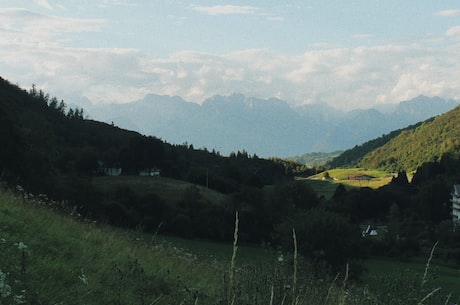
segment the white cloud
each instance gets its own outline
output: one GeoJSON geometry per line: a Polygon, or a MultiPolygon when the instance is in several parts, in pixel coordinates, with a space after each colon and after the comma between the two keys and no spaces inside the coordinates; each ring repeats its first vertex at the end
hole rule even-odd
{"type": "Polygon", "coordinates": [[[198,103],[214,94],[228,94],[239,92],[247,95],[267,98],[277,96],[287,100],[293,104],[299,104],[306,100],[313,101],[322,101],[340,107],[367,107],[378,102],[397,102],[421,94],[460,98],[460,86],[453,81],[460,76],[460,64],[456,61],[455,49],[437,51],[417,46],[387,46],[374,47],[344,48],[310,51],[300,56],[289,56],[273,53],[266,50],[250,50],[218,56],[192,52],[181,52],[161,60],[150,60],[146,65],[148,72],[156,76],[161,81],[152,84],[152,91],[173,95],[179,95],[198,103]],[[184,69],[188,72],[187,77],[179,77],[178,72],[184,69]]]}
{"type": "Polygon", "coordinates": [[[133,1],[125,0],[101,0],[95,1],[93,0],[94,2],[98,7],[105,8],[112,6],[126,6],[124,7],[132,6],[136,6],[138,5],[132,2],[133,1]]]}
{"type": "Polygon", "coordinates": [[[370,34],[366,34],[360,33],[362,34],[356,34],[352,35],[353,38],[358,39],[366,39],[371,38],[375,35],[370,34]]]}
{"type": "Polygon", "coordinates": [[[456,26],[449,28],[446,32],[446,36],[453,39],[460,39],[460,26],[456,26]]]}
{"type": "Polygon", "coordinates": [[[34,0],[38,5],[45,8],[49,10],[52,10],[53,8],[51,4],[46,0],[34,0]]]}
{"type": "Polygon", "coordinates": [[[285,18],[280,16],[267,16],[267,20],[272,21],[280,22],[285,20],[285,18]]]}
{"type": "Polygon", "coordinates": [[[460,9],[450,9],[448,10],[443,10],[435,13],[435,15],[439,16],[450,17],[456,16],[460,16],[460,9]]]}
{"type": "Polygon", "coordinates": [[[0,31],[14,33],[13,35],[2,37],[2,42],[25,43],[25,41],[40,43],[57,42],[51,38],[61,33],[95,31],[99,30],[105,21],[101,19],[86,19],[66,18],[50,16],[37,13],[23,9],[12,9],[8,8],[4,9],[0,9],[0,18],[2,22],[0,25],[0,31]]]}
{"type": "Polygon", "coordinates": [[[298,55],[288,55],[273,52],[267,49],[251,49],[219,55],[188,51],[179,52],[163,58],[150,58],[135,49],[96,49],[67,47],[65,42],[57,39],[62,32],[98,31],[105,24],[103,19],[73,19],[48,16],[17,9],[0,9],[0,36],[0,66],[1,76],[26,87],[34,83],[50,93],[71,102],[72,97],[85,96],[97,103],[126,102],[140,99],[147,93],[183,96],[187,100],[199,103],[216,94],[242,93],[246,95],[264,98],[275,97],[281,98],[294,105],[310,102],[324,102],[343,108],[369,107],[377,103],[397,102],[421,94],[443,96],[460,100],[460,63],[458,59],[460,48],[456,39],[460,37],[460,26],[449,29],[446,34],[452,40],[445,44],[436,44],[436,49],[426,45],[388,45],[347,48],[322,45],[322,49],[313,49],[298,55]]]}
{"type": "Polygon", "coordinates": [[[8,49],[0,48],[2,70],[17,74],[23,73],[20,80],[12,79],[29,85],[34,83],[65,98],[71,95],[85,96],[94,102],[102,103],[113,102],[127,102],[139,99],[148,93],[183,96],[188,101],[200,102],[216,94],[231,94],[236,92],[262,98],[279,97],[293,104],[300,104],[306,101],[324,102],[342,108],[369,107],[377,103],[394,103],[421,94],[442,96],[460,99],[460,85],[455,81],[460,78],[459,47],[452,46],[439,51],[417,46],[389,46],[346,48],[310,51],[298,56],[289,56],[262,49],[241,51],[220,56],[194,52],[180,52],[163,59],[150,59],[135,50],[123,49],[84,49],[48,47],[40,51],[31,48],[18,51],[14,57],[8,49]]]}
{"type": "Polygon", "coordinates": [[[191,9],[208,15],[219,15],[240,14],[255,14],[258,10],[258,8],[251,6],[246,6],[226,5],[217,5],[213,6],[191,6],[191,9]]]}

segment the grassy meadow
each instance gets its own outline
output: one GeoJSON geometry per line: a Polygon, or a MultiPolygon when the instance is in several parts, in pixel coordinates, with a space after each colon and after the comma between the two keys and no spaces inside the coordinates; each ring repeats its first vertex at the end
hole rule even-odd
{"type": "MultiPolygon", "coordinates": [[[[422,285],[421,280],[425,271],[428,257],[417,257],[402,261],[397,259],[373,258],[367,259],[364,264],[368,271],[364,276],[362,280],[368,284],[371,289],[375,291],[382,288],[385,285],[398,289],[402,293],[407,293],[403,286],[410,287],[417,293],[417,288],[422,285]],[[398,281],[399,287],[395,286],[395,278],[398,281]]],[[[452,303],[447,304],[457,304],[460,300],[460,268],[450,265],[445,265],[440,259],[433,259],[430,263],[430,271],[427,276],[427,280],[431,283],[434,289],[441,288],[444,292],[451,293],[451,299],[452,303]]]]}
{"type": "Polygon", "coordinates": [[[387,172],[376,170],[372,170],[360,168],[341,168],[336,169],[332,169],[306,178],[302,178],[302,180],[309,184],[317,192],[319,196],[323,196],[327,199],[331,198],[335,191],[338,184],[342,184],[349,189],[351,188],[368,187],[376,189],[391,182],[393,175],[387,172]],[[361,174],[370,176],[372,178],[368,180],[350,180],[348,177],[355,174],[361,174]],[[329,174],[329,179],[324,178],[326,172],[329,174]]]}
{"type": "MultiPolygon", "coordinates": [[[[384,285],[373,285],[370,276],[362,282],[355,282],[349,279],[347,269],[336,276],[314,278],[310,265],[295,253],[283,253],[252,246],[235,245],[144,234],[136,231],[127,231],[95,223],[75,215],[71,209],[62,209],[61,204],[38,197],[26,199],[4,190],[0,195],[0,304],[218,304],[429,304],[454,304],[459,301],[458,296],[452,295],[448,298],[449,290],[430,294],[437,285],[429,270],[425,286],[415,288],[405,281],[397,291],[391,285],[394,281],[391,274],[387,274],[388,283],[384,285]]],[[[377,275],[383,277],[390,265],[383,265],[377,275]]],[[[449,279],[454,283],[460,276],[453,271],[449,279]]],[[[420,283],[422,276],[416,275],[413,279],[420,283]]],[[[372,261],[373,266],[379,266],[378,261],[372,261]]],[[[423,270],[425,265],[422,260],[419,265],[423,270]]]]}
{"type": "Polygon", "coordinates": [[[164,177],[122,176],[115,177],[104,176],[93,178],[93,185],[102,191],[106,192],[110,192],[119,187],[129,187],[136,193],[140,195],[150,193],[155,193],[162,199],[166,201],[178,201],[183,199],[183,194],[186,189],[193,186],[196,186],[205,200],[218,203],[225,199],[226,195],[202,186],[187,182],[164,177]]]}

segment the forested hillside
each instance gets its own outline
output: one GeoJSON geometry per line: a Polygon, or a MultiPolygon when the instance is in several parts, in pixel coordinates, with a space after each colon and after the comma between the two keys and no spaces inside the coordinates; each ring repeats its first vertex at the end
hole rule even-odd
{"type": "MultiPolygon", "coordinates": [[[[204,149],[195,149],[192,144],[171,145],[155,137],[149,137],[108,124],[86,119],[84,109],[69,109],[64,102],[33,87],[30,91],[26,91],[0,78],[0,135],[2,142],[0,150],[0,179],[11,187],[23,189],[34,194],[44,194],[55,201],[64,201],[79,208],[78,212],[113,224],[133,227],[141,225],[153,230],[163,222],[162,229],[177,233],[195,234],[187,229],[197,222],[206,223],[203,219],[216,220],[228,213],[230,226],[234,208],[233,204],[221,205],[205,200],[197,187],[186,189],[169,196],[180,199],[173,202],[164,200],[152,192],[135,193],[130,185],[118,185],[106,190],[94,182],[108,168],[120,169],[122,176],[138,176],[141,170],[156,168],[161,174],[160,178],[170,178],[189,182],[193,185],[201,185],[225,194],[230,194],[249,188],[257,189],[267,185],[291,181],[293,177],[293,171],[302,170],[300,166],[286,161],[268,160],[248,155],[245,151],[232,153],[229,157],[220,156],[218,152],[210,152],[204,149]],[[174,223],[183,223],[182,228],[175,227],[174,223]]],[[[216,238],[222,234],[217,230],[206,232],[202,230],[198,235],[216,238]]],[[[222,223],[221,231],[229,229],[222,223]]]]}
{"type": "MultiPolygon", "coordinates": [[[[422,122],[417,124],[409,126],[405,128],[396,130],[389,133],[380,137],[366,142],[360,145],[356,145],[356,146],[343,152],[339,155],[331,160],[332,161],[327,162],[327,166],[333,168],[338,167],[353,166],[357,166],[360,161],[363,157],[371,152],[376,149],[384,145],[404,131],[414,129],[424,123],[422,122]]],[[[430,119],[424,122],[430,122],[433,119],[430,119]]]]}
{"type": "Polygon", "coordinates": [[[52,192],[58,197],[64,190],[59,190],[59,180],[64,177],[69,179],[84,176],[92,176],[101,166],[122,168],[122,174],[138,174],[139,170],[155,167],[161,169],[161,175],[204,185],[206,176],[211,177],[209,187],[228,193],[245,184],[262,186],[291,178],[285,166],[275,161],[261,159],[256,156],[250,156],[245,151],[232,153],[229,157],[221,157],[218,152],[210,152],[205,149],[195,149],[192,144],[171,145],[157,138],[143,136],[135,132],[124,130],[112,125],[86,119],[84,109],[67,109],[65,102],[34,88],[27,92],[11,84],[7,80],[0,79],[0,110],[3,147],[1,166],[4,179],[15,180],[32,190],[52,192]]]}
{"type": "Polygon", "coordinates": [[[460,106],[444,114],[390,133],[373,140],[364,143],[344,152],[327,164],[330,167],[358,166],[368,168],[381,169],[393,172],[402,170],[407,171],[414,171],[425,163],[439,161],[446,158],[457,159],[460,157],[460,119],[460,106]]]}
{"type": "Polygon", "coordinates": [[[460,106],[443,115],[424,122],[412,128],[404,130],[385,144],[373,150],[365,155],[358,163],[361,166],[371,168],[382,168],[393,171],[403,170],[410,171],[415,170],[427,162],[439,161],[446,157],[457,159],[460,157],[460,106]]]}

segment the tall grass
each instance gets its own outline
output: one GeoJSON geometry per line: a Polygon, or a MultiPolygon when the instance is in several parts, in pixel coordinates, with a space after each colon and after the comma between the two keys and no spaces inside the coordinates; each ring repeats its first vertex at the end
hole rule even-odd
{"type": "Polygon", "coordinates": [[[294,247],[293,260],[293,273],[292,292],[292,305],[295,305],[297,297],[296,298],[297,290],[297,273],[298,257],[297,240],[296,236],[296,232],[294,228],[292,228],[293,243],[294,247]]]}
{"type": "Polygon", "coordinates": [[[234,304],[235,297],[234,292],[234,286],[235,266],[237,253],[238,245],[238,228],[239,224],[238,211],[236,211],[235,216],[235,227],[234,231],[233,248],[230,266],[229,282],[228,297],[228,304],[234,304]]]}
{"type": "Polygon", "coordinates": [[[313,304],[327,305],[407,304],[454,304],[451,295],[442,296],[442,289],[433,285],[430,275],[432,261],[436,244],[432,249],[423,276],[416,286],[410,281],[394,278],[383,279],[379,290],[369,291],[364,284],[350,282],[348,265],[341,276],[318,278],[313,277],[312,266],[298,254],[296,231],[291,231],[295,250],[291,254],[275,251],[270,261],[248,263],[238,258],[239,217],[236,212],[233,246],[229,260],[201,258],[185,249],[136,232],[119,230],[106,226],[49,211],[49,205],[15,196],[8,192],[0,192],[0,304],[114,304],[118,305],[129,304],[215,304],[219,305],[240,304],[250,305],[267,304],[290,304],[294,305],[313,304]]]}

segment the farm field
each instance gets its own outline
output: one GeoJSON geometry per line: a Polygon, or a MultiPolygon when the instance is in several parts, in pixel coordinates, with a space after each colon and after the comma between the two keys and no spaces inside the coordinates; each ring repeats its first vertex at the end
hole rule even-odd
{"type": "Polygon", "coordinates": [[[318,196],[323,196],[327,199],[331,198],[335,191],[338,184],[343,184],[348,189],[353,188],[368,187],[376,189],[390,183],[394,175],[383,171],[363,169],[361,168],[347,168],[345,169],[334,169],[315,175],[305,178],[297,178],[300,180],[304,181],[312,187],[317,192],[318,196]],[[347,177],[357,174],[366,175],[373,178],[366,180],[351,180],[347,177]],[[330,178],[324,178],[327,172],[330,178]]]}

